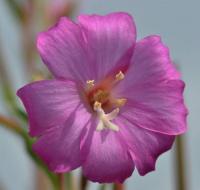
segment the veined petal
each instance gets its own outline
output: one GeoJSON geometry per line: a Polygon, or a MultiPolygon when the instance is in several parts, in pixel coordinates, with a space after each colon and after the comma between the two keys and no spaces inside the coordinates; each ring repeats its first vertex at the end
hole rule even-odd
{"type": "Polygon", "coordinates": [[[76,84],[70,81],[50,80],[42,80],[44,81],[35,82],[27,85],[18,90],[17,94],[21,99],[25,107],[28,114],[29,121],[30,127],[30,136],[38,136],[42,134],[47,130],[53,128],[62,124],[66,121],[67,118],[81,103],[80,97],[77,88],[76,84]]]}
{"type": "Polygon", "coordinates": [[[155,170],[155,166],[157,158],[163,153],[170,149],[171,148],[175,138],[175,136],[171,136],[158,133],[147,130],[140,127],[138,127],[125,118],[121,117],[119,118],[118,118],[116,122],[120,127],[120,132],[122,135],[124,139],[126,139],[127,146],[130,148],[132,157],[135,163],[137,169],[140,175],[144,175],[149,172],[155,170]]]}
{"type": "Polygon", "coordinates": [[[118,136],[118,133],[106,129],[100,132],[94,131],[94,133],[90,142],[90,147],[88,151],[88,154],[85,161],[82,166],[83,168],[83,172],[86,177],[92,181],[96,182],[105,183],[117,182],[121,183],[127,178],[131,175],[134,169],[134,164],[130,154],[126,146],[120,136],[118,136]]]}
{"type": "Polygon", "coordinates": [[[171,60],[169,52],[169,50],[162,42],[160,37],[158,36],[149,36],[145,38],[136,43],[136,44],[133,56],[131,61],[131,65],[128,71],[124,80],[122,81],[127,85],[123,86],[126,87],[131,86],[129,87],[138,86],[142,84],[150,84],[161,83],[170,80],[176,80],[180,79],[180,73],[177,71],[175,66],[171,60]]]}
{"type": "Polygon", "coordinates": [[[55,26],[47,31],[48,32],[43,32],[38,35],[37,42],[37,47],[42,59],[52,73],[57,78],[71,79],[81,81],[85,83],[86,80],[92,79],[92,71],[88,65],[88,58],[87,54],[85,50],[85,44],[81,29],[77,24],[71,21],[67,17],[62,17],[59,21],[55,26]]]}
{"type": "Polygon", "coordinates": [[[130,63],[130,59],[132,56],[136,38],[136,30],[134,22],[132,17],[125,13],[112,13],[105,16],[93,15],[85,15],[79,16],[78,20],[83,32],[86,41],[89,54],[90,58],[89,66],[92,67],[95,73],[96,77],[95,79],[98,80],[103,78],[110,72],[115,69],[124,67],[130,63]]]}
{"type": "Polygon", "coordinates": [[[115,89],[115,94],[120,97],[126,98],[127,102],[121,110],[121,114],[137,126],[157,132],[170,135],[175,135],[180,134],[186,131],[186,120],[187,110],[184,104],[183,97],[184,83],[179,78],[180,76],[171,62],[168,50],[161,42],[159,37],[155,36],[151,36],[144,39],[137,43],[131,65],[124,79],[115,89]]]}
{"type": "Polygon", "coordinates": [[[33,149],[41,158],[47,165],[51,171],[53,171],[57,173],[61,173],[70,171],[80,166],[82,162],[87,155],[80,153],[80,145],[81,139],[86,133],[88,128],[90,128],[91,122],[91,114],[87,113],[83,107],[78,107],[75,111],[70,114],[65,122],[65,123],[42,135],[33,146],[33,149]]]}

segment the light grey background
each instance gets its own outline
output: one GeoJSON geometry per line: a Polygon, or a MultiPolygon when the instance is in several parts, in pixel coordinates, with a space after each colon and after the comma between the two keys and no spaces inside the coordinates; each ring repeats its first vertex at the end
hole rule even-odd
{"type": "MultiPolygon", "coordinates": [[[[188,174],[190,185],[189,190],[199,190],[200,188],[200,128],[199,124],[200,102],[200,78],[199,74],[200,70],[200,26],[199,22],[200,14],[200,0],[109,0],[84,0],[80,8],[79,13],[89,13],[104,14],[115,11],[126,11],[133,15],[137,26],[138,40],[150,34],[157,34],[161,35],[163,40],[170,48],[172,57],[179,65],[182,72],[182,76],[186,83],[185,97],[190,113],[188,120],[189,130],[186,135],[187,143],[187,156],[188,174]]],[[[4,183],[8,190],[31,190],[33,173],[33,167],[31,162],[25,153],[20,139],[0,128],[0,183],[4,183]]],[[[22,66],[21,59],[22,52],[20,52],[20,30],[15,19],[10,13],[5,4],[5,0],[0,0],[0,38],[3,42],[5,49],[6,56],[13,79],[16,81],[15,86],[16,89],[25,83],[22,66]]],[[[173,172],[174,163],[173,162],[173,150],[159,157],[157,164],[157,170],[143,177],[138,176],[137,172],[130,178],[127,181],[128,190],[141,190],[145,189],[160,190],[173,190],[175,178],[173,172]]],[[[2,98],[0,101],[0,111],[4,111],[3,106],[2,98]]],[[[96,185],[92,184],[90,189],[96,189],[96,185]]]]}

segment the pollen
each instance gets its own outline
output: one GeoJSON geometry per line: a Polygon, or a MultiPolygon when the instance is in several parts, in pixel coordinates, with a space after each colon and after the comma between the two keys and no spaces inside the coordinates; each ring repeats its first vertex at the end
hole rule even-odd
{"type": "Polygon", "coordinates": [[[115,75],[115,80],[118,81],[123,80],[125,76],[124,75],[122,71],[119,71],[119,73],[115,75]]]}
{"type": "Polygon", "coordinates": [[[123,98],[118,98],[120,99],[115,99],[114,102],[113,102],[116,107],[121,107],[125,105],[127,101],[127,99],[123,98]]]}
{"type": "Polygon", "coordinates": [[[95,101],[103,102],[107,100],[109,96],[109,93],[107,91],[99,89],[99,90],[96,91],[93,97],[95,101]]]}

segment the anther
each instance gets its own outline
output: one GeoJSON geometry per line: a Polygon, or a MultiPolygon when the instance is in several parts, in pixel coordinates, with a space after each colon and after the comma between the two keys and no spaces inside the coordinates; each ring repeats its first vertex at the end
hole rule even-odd
{"type": "Polygon", "coordinates": [[[114,103],[116,107],[121,107],[125,105],[127,101],[127,99],[123,98],[118,98],[120,99],[115,99],[114,103]]]}
{"type": "Polygon", "coordinates": [[[123,80],[124,79],[124,75],[122,71],[119,71],[119,73],[115,75],[115,80],[118,81],[123,80]]]}
{"type": "Polygon", "coordinates": [[[92,80],[88,80],[86,81],[87,85],[88,90],[89,89],[93,87],[94,86],[94,82],[96,81],[92,80]]]}

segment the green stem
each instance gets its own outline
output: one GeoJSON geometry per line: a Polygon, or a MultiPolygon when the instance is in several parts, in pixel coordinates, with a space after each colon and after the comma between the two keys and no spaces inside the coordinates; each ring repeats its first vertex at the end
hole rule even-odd
{"type": "Polygon", "coordinates": [[[4,98],[8,105],[9,105],[11,114],[13,114],[20,118],[25,122],[27,123],[28,120],[27,115],[17,104],[16,99],[14,95],[13,90],[9,87],[11,86],[9,86],[4,83],[3,85],[2,83],[3,93],[4,98]]]}
{"type": "Polygon", "coordinates": [[[186,173],[187,173],[186,169],[186,165],[185,150],[186,147],[185,146],[184,136],[179,136],[176,138],[176,142],[175,157],[176,174],[176,189],[179,190],[186,190],[188,189],[187,178],[186,173]]]}
{"type": "Polygon", "coordinates": [[[8,106],[9,104],[9,109],[10,113],[15,115],[20,118],[27,123],[27,116],[25,112],[18,107],[20,106],[17,105],[15,93],[13,91],[13,87],[7,70],[3,55],[3,50],[0,46],[0,79],[2,87],[2,92],[5,100],[7,104],[8,106]]]}
{"type": "Polygon", "coordinates": [[[56,175],[49,171],[49,170],[45,164],[43,162],[32,150],[32,145],[34,141],[35,140],[30,139],[26,133],[23,134],[24,138],[23,136],[25,142],[26,148],[27,151],[34,162],[43,170],[50,180],[55,189],[58,189],[58,180],[56,175]]]}
{"type": "Polygon", "coordinates": [[[99,188],[99,190],[106,190],[106,184],[101,184],[99,188]]]}
{"type": "Polygon", "coordinates": [[[73,190],[74,189],[73,184],[73,177],[72,173],[69,172],[65,174],[65,184],[67,189],[69,190],[73,190]]]}

